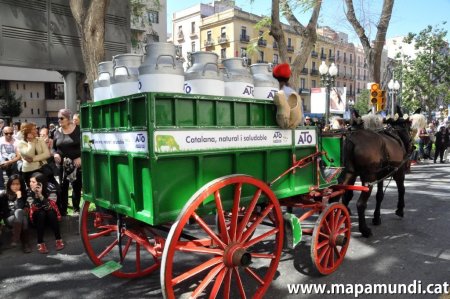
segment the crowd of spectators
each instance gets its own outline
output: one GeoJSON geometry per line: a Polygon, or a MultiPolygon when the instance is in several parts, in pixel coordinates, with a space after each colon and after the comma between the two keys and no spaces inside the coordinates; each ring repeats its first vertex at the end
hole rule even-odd
{"type": "MultiPolygon", "coordinates": [[[[45,254],[49,252],[48,248],[44,240],[44,234],[46,227],[52,228],[55,238],[55,250],[62,250],[65,245],[62,239],[59,223],[68,212],[69,200],[69,185],[72,185],[72,204],[74,217],[79,214],[81,194],[81,134],[79,126],[79,114],[72,115],[68,109],[61,109],[58,113],[58,126],[52,123],[48,126],[37,127],[35,123],[14,123],[10,126],[6,125],[4,120],[0,120],[0,233],[7,227],[11,232],[11,239],[7,247],[14,248],[20,243],[25,254],[31,252],[30,231],[35,229],[37,248],[38,252],[45,254]],[[8,178],[5,185],[5,176],[8,178]]],[[[0,242],[0,254],[2,246],[0,242]]]]}

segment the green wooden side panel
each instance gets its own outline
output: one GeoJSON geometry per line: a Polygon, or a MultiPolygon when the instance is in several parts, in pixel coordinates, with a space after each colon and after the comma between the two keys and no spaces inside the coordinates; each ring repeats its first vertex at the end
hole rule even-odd
{"type": "MultiPolygon", "coordinates": [[[[189,198],[205,184],[222,176],[238,173],[250,175],[268,183],[272,181],[292,166],[294,155],[297,160],[315,152],[315,146],[295,148],[291,145],[276,147],[224,150],[206,150],[184,153],[158,153],[154,151],[153,136],[155,130],[200,130],[269,129],[278,130],[275,121],[276,109],[272,102],[228,97],[214,97],[178,94],[143,93],[126,97],[85,104],[81,108],[82,132],[89,134],[110,134],[146,132],[148,152],[136,152],[117,150],[100,149],[93,146],[84,146],[82,151],[83,165],[83,193],[84,199],[153,225],[174,221],[189,198]]],[[[311,185],[315,185],[316,176],[315,165],[312,164],[283,177],[273,185],[272,189],[279,198],[287,197],[308,192],[311,185]]],[[[319,143],[336,161],[340,161],[340,138],[323,138],[319,143]]],[[[243,189],[243,200],[250,199],[254,191],[250,186],[243,189]]],[[[233,189],[221,191],[222,198],[229,198],[231,204],[234,193],[233,189]]],[[[208,213],[211,205],[205,204],[203,212],[208,213]]]]}

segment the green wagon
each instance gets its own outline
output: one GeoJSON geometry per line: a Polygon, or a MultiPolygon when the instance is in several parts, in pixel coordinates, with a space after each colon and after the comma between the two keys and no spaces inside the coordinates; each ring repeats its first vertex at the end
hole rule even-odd
{"type": "Polygon", "coordinates": [[[350,239],[350,218],[345,207],[340,203],[328,204],[328,199],[340,196],[349,186],[339,186],[335,176],[324,177],[321,171],[323,163],[340,168],[342,138],[340,134],[324,136],[314,127],[299,127],[294,130],[281,130],[275,123],[275,107],[272,102],[262,100],[163,93],[143,93],[130,96],[86,104],[81,107],[83,182],[84,203],[80,217],[80,233],[88,256],[98,266],[113,262],[121,266],[112,275],[128,278],[142,277],[160,269],[162,294],[169,299],[188,293],[191,297],[216,296],[227,298],[262,297],[267,290],[276,272],[283,246],[293,247],[300,241],[302,233],[312,235],[311,255],[314,267],[322,274],[328,274],[336,270],[344,258],[350,239]],[[302,222],[314,214],[320,214],[314,227],[302,227],[302,222]],[[299,216],[293,215],[303,209],[299,216]]]}

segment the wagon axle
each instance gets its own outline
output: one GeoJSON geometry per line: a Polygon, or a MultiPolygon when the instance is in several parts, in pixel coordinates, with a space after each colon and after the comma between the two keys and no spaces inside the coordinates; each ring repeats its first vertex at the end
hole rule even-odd
{"type": "Polygon", "coordinates": [[[247,252],[248,251],[244,248],[243,248],[241,244],[237,243],[232,244],[228,245],[224,252],[224,258],[223,256],[224,264],[228,267],[233,267],[237,266],[246,267],[250,265],[252,261],[251,254],[247,252]]]}

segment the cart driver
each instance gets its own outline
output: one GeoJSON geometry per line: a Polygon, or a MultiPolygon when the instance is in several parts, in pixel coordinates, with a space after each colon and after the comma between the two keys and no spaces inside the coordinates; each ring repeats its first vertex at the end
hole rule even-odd
{"type": "Polygon", "coordinates": [[[291,70],[289,64],[283,63],[274,67],[273,72],[273,77],[277,79],[279,83],[279,90],[274,98],[274,103],[277,107],[277,122],[280,127],[284,129],[291,128],[289,129],[296,128],[299,124],[303,124],[303,107],[301,97],[290,87],[288,82],[291,75],[291,70]]]}

